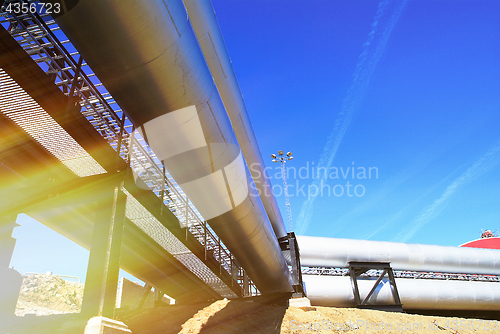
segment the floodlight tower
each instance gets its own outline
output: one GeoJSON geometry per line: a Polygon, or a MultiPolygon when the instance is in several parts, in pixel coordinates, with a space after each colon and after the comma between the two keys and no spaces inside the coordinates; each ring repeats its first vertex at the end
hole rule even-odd
{"type": "Polygon", "coordinates": [[[282,151],[278,151],[278,157],[275,153],[270,156],[273,158],[273,162],[281,162],[283,184],[285,196],[285,202],[288,222],[289,232],[292,232],[293,228],[292,215],[288,192],[287,187],[286,168],[285,167],[286,162],[291,160],[293,159],[292,154],[292,152],[288,152],[285,156],[282,151]]]}

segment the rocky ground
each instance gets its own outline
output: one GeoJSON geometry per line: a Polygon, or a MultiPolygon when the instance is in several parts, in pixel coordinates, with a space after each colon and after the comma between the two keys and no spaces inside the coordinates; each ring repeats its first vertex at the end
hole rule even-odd
{"type": "MultiPolygon", "coordinates": [[[[127,324],[134,334],[203,333],[295,333],[453,333],[457,334],[488,333],[500,333],[500,322],[489,320],[468,319],[452,317],[427,316],[345,308],[311,307],[290,307],[274,304],[264,304],[254,301],[219,300],[213,303],[190,305],[175,305],[132,311],[118,310],[115,317],[127,324]]],[[[0,334],[78,334],[83,333],[87,319],[79,314],[83,289],[83,284],[65,281],[55,276],[37,275],[28,275],[24,279],[16,317],[0,324],[0,334]]]]}
{"type": "Polygon", "coordinates": [[[28,314],[34,314],[38,316],[45,315],[71,313],[76,313],[80,312],[84,285],[80,283],[65,280],[54,275],[35,274],[33,275],[24,275],[16,311],[16,316],[24,316],[28,314]]]}

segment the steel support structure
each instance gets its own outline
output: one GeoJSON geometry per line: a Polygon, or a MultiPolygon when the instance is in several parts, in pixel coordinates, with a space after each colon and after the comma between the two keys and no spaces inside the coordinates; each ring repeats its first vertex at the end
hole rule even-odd
{"type": "Polygon", "coordinates": [[[126,195],[122,192],[123,180],[116,183],[114,187],[108,190],[107,196],[103,200],[96,203],[96,214],[85,287],[82,305],[82,313],[92,316],[100,316],[113,318],[115,306],[118,281],[121,246],[124,224],[126,195]]]}
{"type": "Polygon", "coordinates": [[[384,262],[349,262],[349,270],[354,297],[358,308],[364,308],[388,311],[403,312],[402,306],[393,273],[390,263],[384,262]],[[369,300],[387,273],[388,276],[394,301],[394,304],[368,304],[369,300]],[[383,270],[382,271],[369,293],[361,301],[361,298],[358,286],[358,277],[371,269],[383,270]]]}
{"type": "Polygon", "coordinates": [[[286,162],[293,159],[291,151],[284,155],[282,150],[278,151],[278,155],[272,154],[273,162],[278,162],[281,164],[282,176],[285,198],[285,204],[287,213],[288,229],[290,232],[293,231],[293,223],[291,207],[289,199],[288,189],[287,182],[287,177],[286,162]]]}
{"type": "Polygon", "coordinates": [[[146,283],[145,284],[133,308],[133,309],[137,310],[142,308],[147,298],[148,297],[152,287],[150,284],[146,283]]]}
{"type": "Polygon", "coordinates": [[[304,297],[305,293],[303,285],[302,274],[300,260],[300,256],[299,247],[294,232],[289,232],[287,236],[279,239],[281,249],[285,257],[289,263],[291,273],[293,293],[292,291],[292,297],[304,297]]]}

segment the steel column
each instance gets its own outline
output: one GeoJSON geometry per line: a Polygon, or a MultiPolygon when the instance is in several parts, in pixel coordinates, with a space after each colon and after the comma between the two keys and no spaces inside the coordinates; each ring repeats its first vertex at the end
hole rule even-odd
{"type": "Polygon", "coordinates": [[[247,276],[246,272],[243,272],[243,294],[246,298],[246,296],[250,296],[250,288],[248,274],[247,276]]]}
{"type": "Polygon", "coordinates": [[[143,306],[147,298],[148,297],[152,287],[150,284],[146,283],[145,282],[145,286],[144,286],[138,299],[135,304],[133,309],[136,310],[141,309],[143,306]]]}
{"type": "Polygon", "coordinates": [[[119,272],[119,265],[124,221],[126,196],[121,190],[124,181],[120,181],[108,192],[109,197],[97,203],[96,208],[96,215],[87,274],[83,300],[82,305],[82,313],[92,316],[101,316],[109,318],[113,318],[115,305],[119,272]]]}

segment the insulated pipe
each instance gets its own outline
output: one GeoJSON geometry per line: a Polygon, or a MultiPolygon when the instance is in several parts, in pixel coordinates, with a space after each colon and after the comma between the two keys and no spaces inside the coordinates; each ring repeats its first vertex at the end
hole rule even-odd
{"type": "Polygon", "coordinates": [[[398,270],[423,271],[454,273],[467,273],[500,275],[500,250],[481,249],[431,245],[374,241],[319,237],[297,236],[297,240],[300,250],[300,261],[303,266],[316,266],[346,268],[350,261],[369,262],[389,262],[392,268],[398,270]]]}
{"type": "Polygon", "coordinates": [[[154,0],[142,1],[102,0],[98,1],[82,0],[67,8],[67,12],[56,17],[56,21],[128,116],[173,177],[242,266],[262,293],[291,291],[287,267],[266,212],[256,190],[224,107],[188,18],[186,10],[181,0],[154,0]]]}
{"type": "Polygon", "coordinates": [[[272,190],[271,182],[267,173],[264,162],[243,98],[215,13],[210,0],[183,0],[189,15],[190,20],[225,107],[247,163],[250,167],[250,171],[276,235],[279,239],[287,235],[286,229],[275,197],[272,190]]]}
{"type": "MultiPolygon", "coordinates": [[[[491,310],[500,311],[500,282],[455,281],[451,280],[417,279],[395,278],[396,286],[404,309],[437,310],[491,310]]],[[[303,275],[307,297],[311,300],[311,305],[335,307],[356,307],[350,277],[342,276],[303,275]]],[[[384,279],[368,302],[372,304],[393,304],[394,302],[389,281],[384,279]]],[[[376,278],[358,278],[358,286],[361,298],[364,299],[374,285],[376,278]]]]}

